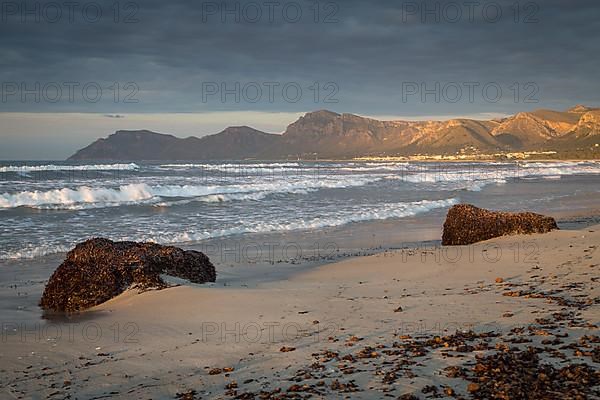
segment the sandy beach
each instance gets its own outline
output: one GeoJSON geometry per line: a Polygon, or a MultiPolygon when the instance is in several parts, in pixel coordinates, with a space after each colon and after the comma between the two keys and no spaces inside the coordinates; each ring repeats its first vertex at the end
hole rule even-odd
{"type": "Polygon", "coordinates": [[[600,400],[600,38],[600,1],[385,2],[343,1],[97,1],[84,3],[24,0],[3,2],[0,8],[1,100],[0,115],[0,400],[298,400],[315,399],[600,400]]]}
{"type": "Polygon", "coordinates": [[[495,354],[506,347],[539,348],[539,359],[556,367],[584,363],[599,371],[598,325],[600,321],[600,291],[598,283],[600,224],[577,230],[561,230],[542,235],[510,236],[469,246],[398,249],[325,265],[251,287],[230,287],[219,285],[185,285],[140,294],[132,290],[71,320],[18,320],[3,322],[0,356],[3,398],[236,398],[347,398],[372,398],[408,396],[469,396],[469,381],[450,373],[448,367],[461,366],[472,370],[476,356],[495,354]],[[436,346],[436,338],[470,331],[495,335],[438,339],[444,345],[436,346]]]}

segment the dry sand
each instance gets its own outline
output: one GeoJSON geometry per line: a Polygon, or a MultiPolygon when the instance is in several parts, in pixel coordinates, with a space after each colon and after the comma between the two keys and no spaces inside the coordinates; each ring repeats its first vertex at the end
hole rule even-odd
{"type": "Polygon", "coordinates": [[[472,363],[476,354],[489,354],[492,350],[462,350],[451,345],[428,349],[424,354],[393,354],[393,342],[402,343],[463,331],[500,332],[505,336],[482,341],[493,347],[517,337],[532,341],[512,346],[549,348],[540,356],[558,367],[571,363],[586,363],[598,369],[599,344],[589,344],[587,349],[560,349],[567,343],[578,343],[582,335],[597,335],[600,321],[600,225],[576,231],[557,231],[545,235],[511,236],[465,247],[395,250],[368,257],[359,257],[301,272],[286,280],[266,282],[251,288],[181,286],[138,294],[132,290],[71,321],[4,321],[0,354],[0,398],[171,398],[182,392],[193,398],[251,398],[248,393],[289,389],[313,391],[313,398],[379,398],[412,393],[422,399],[434,393],[429,385],[435,386],[443,398],[446,386],[467,398],[467,381],[445,376],[446,366],[472,363]],[[564,320],[545,324],[541,318],[553,319],[553,313],[562,313],[564,320]],[[518,335],[509,331],[521,327],[526,329],[518,335]],[[556,357],[556,350],[566,356],[564,360],[556,357]]]}

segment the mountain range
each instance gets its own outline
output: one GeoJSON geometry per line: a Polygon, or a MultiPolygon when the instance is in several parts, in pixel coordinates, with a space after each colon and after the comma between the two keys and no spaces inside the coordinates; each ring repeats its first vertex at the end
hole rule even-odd
{"type": "Polygon", "coordinates": [[[455,119],[444,121],[383,121],[350,114],[340,114],[325,110],[309,112],[288,126],[282,134],[266,133],[247,126],[229,127],[216,134],[200,137],[179,138],[172,135],[157,133],[145,130],[127,131],[118,131],[106,138],[99,139],[72,155],[68,160],[240,160],[244,159],[335,158],[339,159],[359,157],[384,156],[482,154],[534,151],[555,151],[561,154],[581,155],[590,153],[596,159],[600,153],[600,109],[580,105],[564,111],[540,110],[519,113],[505,118],[489,120],[455,119]]]}

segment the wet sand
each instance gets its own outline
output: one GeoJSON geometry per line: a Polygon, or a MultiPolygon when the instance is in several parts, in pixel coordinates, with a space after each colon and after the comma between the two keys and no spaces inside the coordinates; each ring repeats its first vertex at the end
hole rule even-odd
{"type": "MultiPolygon", "coordinates": [[[[478,356],[491,356],[537,348],[541,362],[557,369],[583,362],[598,372],[600,347],[597,335],[600,322],[600,224],[541,235],[507,237],[465,247],[441,248],[432,243],[413,249],[392,249],[316,267],[298,269],[270,280],[245,286],[240,284],[185,285],[146,293],[128,292],[80,316],[47,320],[32,318],[45,280],[30,281],[25,295],[18,291],[27,271],[22,269],[3,282],[3,293],[12,290],[20,306],[3,305],[2,345],[0,352],[1,397],[13,398],[176,398],[281,398],[299,398],[303,396],[338,398],[426,397],[435,395],[469,397],[478,356]]],[[[576,387],[598,395],[599,387],[587,387],[579,382],[576,387]]],[[[540,373],[531,365],[533,377],[540,373]]],[[[478,390],[487,390],[482,382],[478,390]]]]}

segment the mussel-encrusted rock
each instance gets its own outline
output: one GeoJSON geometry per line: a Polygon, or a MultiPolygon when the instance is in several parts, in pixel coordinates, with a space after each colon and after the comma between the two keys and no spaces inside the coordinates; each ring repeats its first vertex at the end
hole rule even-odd
{"type": "Polygon", "coordinates": [[[469,204],[454,205],[449,211],[444,226],[442,240],[442,245],[466,245],[506,235],[521,234],[545,233],[559,228],[553,218],[529,212],[521,213],[512,213],[491,211],[479,208],[469,204]]]}
{"type": "Polygon", "coordinates": [[[130,287],[134,286],[142,289],[166,287],[166,283],[161,279],[160,274],[165,274],[189,280],[194,283],[214,282],[216,278],[215,268],[206,255],[196,251],[185,251],[177,247],[160,245],[152,243],[116,242],[101,238],[94,238],[81,243],[68,253],[65,260],[52,275],[41,298],[40,305],[44,310],[73,312],[83,310],[102,303],[118,295],[130,287]]]}

